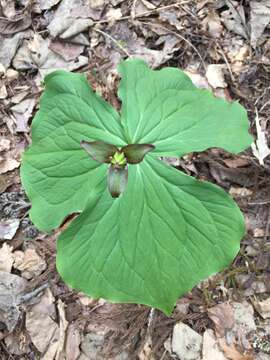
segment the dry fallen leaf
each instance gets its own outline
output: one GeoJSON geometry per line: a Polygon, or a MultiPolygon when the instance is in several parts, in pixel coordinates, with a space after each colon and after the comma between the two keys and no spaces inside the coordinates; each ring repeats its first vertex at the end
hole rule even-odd
{"type": "Polygon", "coordinates": [[[257,110],[256,111],[256,118],[255,116],[257,135],[257,140],[253,143],[251,145],[252,151],[254,155],[259,161],[260,165],[264,166],[264,159],[270,154],[270,150],[267,143],[266,133],[263,131],[261,126],[260,121],[257,110]]]}
{"type": "Polygon", "coordinates": [[[270,298],[267,299],[262,301],[255,302],[254,305],[259,314],[261,315],[263,319],[265,319],[270,318],[270,298]]]}
{"type": "Polygon", "coordinates": [[[202,346],[202,336],[197,333],[187,325],[183,323],[177,323],[174,327],[173,331],[171,347],[172,353],[176,354],[181,360],[196,360],[200,359],[201,350],[202,346]]]}
{"type": "Polygon", "coordinates": [[[80,354],[80,345],[81,341],[80,334],[79,330],[75,327],[75,324],[70,324],[68,327],[67,331],[66,342],[65,348],[66,360],[77,360],[80,354]]]}
{"type": "Polygon", "coordinates": [[[14,268],[20,271],[21,271],[21,276],[27,279],[31,279],[41,274],[46,268],[46,262],[38,255],[34,249],[28,249],[24,252],[20,251],[15,251],[14,254],[14,268]]]}
{"type": "Polygon", "coordinates": [[[9,332],[13,331],[20,317],[20,312],[18,306],[21,302],[22,295],[25,290],[27,284],[26,280],[16,275],[5,272],[0,272],[0,322],[5,324],[9,332]]]}
{"type": "Polygon", "coordinates": [[[18,219],[8,219],[10,220],[6,220],[0,221],[0,240],[10,240],[14,237],[19,226],[20,222],[18,219]]]}
{"type": "Polygon", "coordinates": [[[221,18],[224,24],[227,28],[228,30],[240,35],[246,38],[248,37],[246,29],[246,22],[244,9],[243,5],[236,1],[230,0],[225,0],[225,2],[229,10],[226,10],[221,13],[221,18]]]}
{"type": "Polygon", "coordinates": [[[0,271],[2,271],[10,273],[11,271],[14,260],[12,252],[13,248],[5,243],[4,243],[0,249],[0,271]]]}
{"type": "Polygon", "coordinates": [[[209,318],[214,322],[215,326],[216,333],[221,337],[224,337],[228,331],[232,330],[232,329],[234,325],[234,315],[233,310],[229,303],[222,303],[211,308],[207,310],[209,318]]]}
{"type": "Polygon", "coordinates": [[[28,122],[32,115],[33,110],[35,106],[36,102],[35,98],[27,98],[11,108],[11,109],[16,120],[16,124],[17,126],[16,131],[19,132],[27,132],[29,131],[28,122]]]}
{"type": "Polygon", "coordinates": [[[206,77],[210,85],[214,88],[223,88],[227,87],[227,84],[224,77],[224,69],[226,69],[226,65],[222,64],[211,64],[207,66],[206,75],[206,77]]]}
{"type": "Polygon", "coordinates": [[[10,148],[10,143],[11,143],[9,139],[2,138],[1,140],[0,138],[0,152],[9,150],[10,148]]]}
{"type": "Polygon", "coordinates": [[[270,22],[270,0],[261,0],[259,1],[250,1],[250,18],[251,36],[250,34],[251,40],[251,45],[255,48],[257,43],[259,39],[260,40],[263,33],[266,27],[270,22]]]}
{"type": "Polygon", "coordinates": [[[208,329],[204,332],[203,337],[203,343],[202,356],[203,354],[202,360],[227,360],[227,359],[222,351],[220,350],[218,341],[215,336],[213,330],[209,329],[208,329]]]}
{"type": "Polygon", "coordinates": [[[55,336],[59,336],[59,329],[57,324],[52,318],[52,308],[54,308],[54,298],[51,296],[50,291],[46,291],[41,298],[41,304],[37,304],[32,306],[30,310],[26,312],[26,320],[25,325],[33,343],[38,350],[43,353],[47,350],[55,336]],[[46,306],[42,306],[43,303],[46,306]],[[42,300],[44,298],[46,300],[42,300]]]}

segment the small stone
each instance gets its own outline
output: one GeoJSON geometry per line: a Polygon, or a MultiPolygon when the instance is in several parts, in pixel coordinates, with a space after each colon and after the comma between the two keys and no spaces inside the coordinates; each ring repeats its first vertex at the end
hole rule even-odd
{"type": "Polygon", "coordinates": [[[13,69],[9,68],[6,72],[6,79],[10,82],[18,78],[19,76],[19,75],[18,71],[17,71],[13,69]]]}

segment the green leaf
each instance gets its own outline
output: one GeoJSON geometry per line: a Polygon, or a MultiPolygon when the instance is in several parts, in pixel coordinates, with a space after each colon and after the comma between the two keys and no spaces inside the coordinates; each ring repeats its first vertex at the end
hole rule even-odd
{"type": "Polygon", "coordinates": [[[171,312],[178,297],[190,290],[198,281],[226,267],[239,251],[239,242],[244,233],[244,222],[240,211],[234,202],[223,190],[212,184],[198,181],[165,164],[148,154],[141,164],[129,166],[129,180],[126,191],[117,199],[113,200],[107,192],[90,200],[85,210],[59,237],[57,245],[57,269],[63,278],[71,287],[81,290],[93,297],[100,297],[116,302],[140,303],[159,308],[167,314],[171,312]]]}
{"type": "Polygon", "coordinates": [[[213,147],[220,147],[235,153],[242,151],[251,144],[252,138],[248,132],[249,125],[245,109],[236,102],[230,103],[222,99],[214,97],[209,91],[196,89],[189,78],[182,71],[172,68],[166,68],[159,71],[152,71],[142,60],[130,60],[121,63],[119,70],[122,76],[119,92],[119,96],[122,101],[122,123],[125,130],[127,141],[134,143],[149,143],[155,146],[154,154],[162,156],[180,156],[190,152],[201,151],[213,147]]]}
{"type": "Polygon", "coordinates": [[[40,109],[33,122],[32,131],[33,145],[24,153],[21,170],[22,183],[32,203],[30,214],[32,220],[38,228],[44,231],[48,231],[59,226],[66,216],[74,212],[79,212],[83,210],[88,199],[96,189],[107,173],[107,166],[90,159],[88,154],[80,146],[81,140],[90,141],[101,139],[106,142],[121,146],[126,144],[123,138],[119,118],[115,110],[92,91],[83,75],[74,74],[61,71],[56,71],[45,78],[46,88],[41,100],[40,109]]]}

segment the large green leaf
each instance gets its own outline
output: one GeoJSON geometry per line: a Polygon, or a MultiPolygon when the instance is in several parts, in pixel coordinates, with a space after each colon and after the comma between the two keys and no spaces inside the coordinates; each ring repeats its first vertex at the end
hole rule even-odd
{"type": "Polygon", "coordinates": [[[83,75],[69,73],[62,71],[57,71],[45,77],[46,88],[41,100],[40,110],[34,119],[32,129],[32,137],[33,143],[23,156],[21,175],[23,185],[32,203],[30,214],[31,219],[41,230],[48,231],[59,226],[65,217],[74,212],[82,211],[90,195],[103,178],[106,177],[107,168],[104,164],[100,164],[91,159],[80,145],[81,140],[91,141],[100,139],[116,145],[125,145],[117,112],[108,104],[92,91],[83,75]]]}
{"type": "Polygon", "coordinates": [[[122,76],[119,92],[122,103],[121,118],[113,108],[93,92],[82,75],[56,71],[45,78],[45,91],[40,102],[40,110],[33,121],[32,132],[33,143],[23,156],[23,163],[21,171],[22,183],[32,203],[30,217],[39,229],[49,231],[59,226],[65,217],[74,212],[82,212],[62,234],[58,241],[57,267],[65,282],[95,297],[103,297],[112,301],[142,303],[159,308],[168,314],[172,309],[177,298],[190,289],[200,280],[226,267],[236,255],[244,229],[243,217],[237,206],[223,190],[211,184],[198,181],[162,163],[157,156],[180,155],[193,151],[200,151],[210,147],[222,147],[233,152],[241,151],[253,141],[247,131],[248,123],[245,110],[237,103],[230,103],[216,98],[206,91],[196,89],[188,77],[180,70],[169,68],[153,72],[142,60],[128,60],[119,65],[122,76]],[[118,154],[126,156],[127,162],[123,174],[119,174],[119,164],[114,162],[118,154]],[[85,145],[102,144],[106,143],[106,154],[98,147],[90,148],[85,145]],[[119,198],[113,199],[108,190],[107,179],[111,193],[119,198]],[[104,164],[94,160],[107,161],[112,164],[104,164]],[[143,146],[145,151],[136,153],[143,146]]]}
{"type": "Polygon", "coordinates": [[[113,200],[107,192],[92,198],[84,211],[62,234],[58,240],[57,251],[57,269],[67,283],[74,288],[79,289],[92,296],[105,298],[115,302],[133,302],[146,304],[160,309],[169,314],[179,296],[187,292],[199,281],[227,266],[238,252],[240,240],[244,232],[243,218],[237,206],[223,190],[212,184],[198,181],[167,165],[147,154],[145,160],[139,164],[130,166],[128,187],[120,198],[113,200]]]}
{"type": "Polygon", "coordinates": [[[196,89],[189,78],[181,71],[174,68],[166,68],[159,71],[152,71],[142,60],[131,60],[121,63],[119,70],[122,75],[119,95],[122,100],[122,121],[128,141],[135,143],[148,143],[156,145],[154,151],[157,155],[180,156],[193,151],[202,151],[211,147],[219,147],[235,153],[240,152],[250,145],[252,139],[248,132],[249,125],[245,109],[236,102],[230,103],[222,99],[214,97],[209,91],[196,89]]]}

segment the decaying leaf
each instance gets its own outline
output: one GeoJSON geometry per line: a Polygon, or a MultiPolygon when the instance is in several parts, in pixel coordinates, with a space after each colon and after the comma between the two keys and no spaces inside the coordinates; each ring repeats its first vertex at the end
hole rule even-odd
{"type": "Polygon", "coordinates": [[[10,273],[11,271],[14,260],[12,252],[13,248],[5,243],[4,243],[0,249],[0,271],[2,271],[10,273]]]}
{"type": "Polygon", "coordinates": [[[22,272],[21,273],[22,277],[26,278],[27,279],[31,279],[36,276],[40,275],[46,268],[46,262],[38,255],[34,249],[27,249],[25,252],[21,251],[15,251],[14,254],[14,268],[22,272]]]}
{"type": "Polygon", "coordinates": [[[68,327],[67,331],[66,344],[65,346],[66,360],[77,360],[80,354],[80,347],[81,339],[79,330],[78,330],[74,324],[70,324],[68,327]]]}
{"type": "Polygon", "coordinates": [[[174,326],[171,345],[171,349],[172,353],[176,354],[181,360],[195,360],[200,359],[200,356],[202,348],[202,336],[196,332],[187,325],[183,323],[178,323],[174,326]]]}
{"type": "Polygon", "coordinates": [[[264,160],[270,153],[270,148],[268,147],[266,135],[265,131],[262,130],[258,113],[256,108],[256,118],[255,116],[257,135],[257,139],[251,146],[254,156],[258,159],[260,164],[263,166],[264,164],[264,160]]]}
{"type": "Polygon", "coordinates": [[[229,30],[246,38],[248,37],[246,23],[244,8],[242,4],[236,1],[232,0],[225,0],[226,5],[228,6],[229,10],[226,10],[221,13],[223,23],[227,28],[229,30]]]}
{"type": "Polygon", "coordinates": [[[26,29],[31,25],[31,14],[27,9],[24,13],[19,15],[12,19],[4,18],[5,17],[0,17],[0,34],[4,35],[8,35],[12,34],[17,33],[26,29]]]}
{"type": "Polygon", "coordinates": [[[0,322],[4,323],[7,328],[10,332],[14,329],[18,321],[20,316],[20,312],[18,306],[21,302],[23,294],[25,290],[27,284],[26,280],[16,275],[5,272],[0,271],[0,322]]]}
{"type": "Polygon", "coordinates": [[[20,222],[18,219],[8,219],[10,220],[6,220],[0,221],[0,241],[3,240],[10,240],[14,237],[19,226],[20,222]]]}
{"type": "Polygon", "coordinates": [[[228,331],[232,330],[232,329],[234,325],[234,315],[233,310],[229,303],[224,303],[215,306],[209,309],[208,310],[208,314],[210,318],[214,323],[216,332],[220,337],[224,337],[228,331]]]}
{"type": "Polygon", "coordinates": [[[224,77],[224,70],[226,67],[226,65],[222,64],[211,64],[207,66],[206,77],[210,85],[214,88],[223,88],[227,87],[227,84],[224,77]]]}
{"type": "Polygon", "coordinates": [[[53,51],[49,49],[50,41],[48,38],[44,39],[38,34],[36,33],[31,41],[24,41],[22,46],[19,49],[13,61],[13,65],[17,70],[21,70],[38,69],[41,75],[42,76],[57,69],[61,69],[74,70],[88,63],[88,58],[84,56],[80,56],[74,61],[67,61],[62,57],[53,51]]]}
{"type": "Polygon", "coordinates": [[[250,1],[250,13],[251,41],[251,45],[255,48],[258,41],[261,37],[267,25],[269,24],[270,20],[270,0],[261,0],[259,1],[250,1]]]}
{"type": "Polygon", "coordinates": [[[270,318],[270,298],[267,299],[262,301],[258,301],[254,303],[256,309],[262,317],[264,319],[270,318]]]}
{"type": "Polygon", "coordinates": [[[38,303],[32,306],[30,310],[26,314],[26,329],[30,336],[33,343],[40,352],[43,353],[47,350],[52,340],[56,334],[59,335],[59,331],[57,323],[51,318],[55,313],[54,298],[49,290],[46,291],[41,298],[41,303],[38,303]]]}
{"type": "Polygon", "coordinates": [[[218,341],[215,336],[213,330],[209,329],[208,329],[204,332],[203,337],[202,360],[228,360],[225,356],[224,354],[219,347],[219,345],[218,341]]]}
{"type": "Polygon", "coordinates": [[[31,116],[36,103],[36,100],[33,98],[28,98],[13,106],[11,109],[16,120],[16,124],[17,126],[16,131],[19,132],[27,132],[29,131],[28,122],[31,116]]]}

